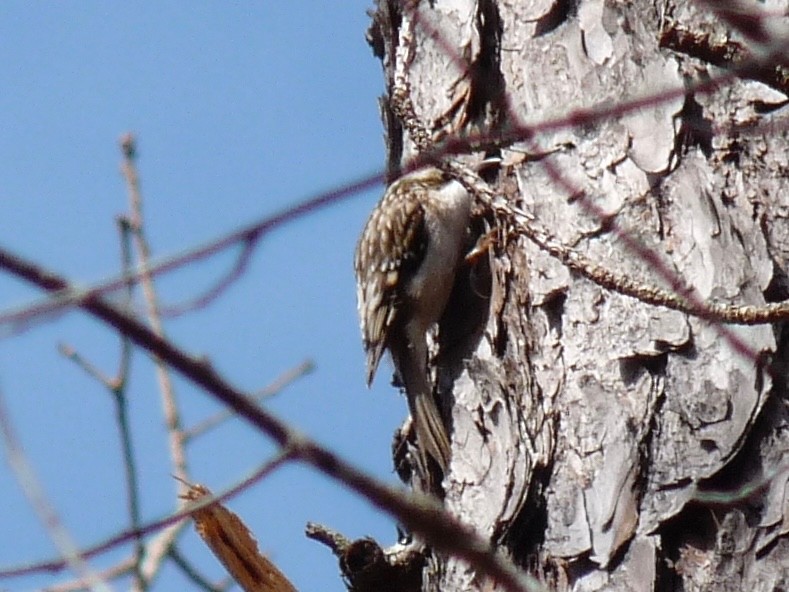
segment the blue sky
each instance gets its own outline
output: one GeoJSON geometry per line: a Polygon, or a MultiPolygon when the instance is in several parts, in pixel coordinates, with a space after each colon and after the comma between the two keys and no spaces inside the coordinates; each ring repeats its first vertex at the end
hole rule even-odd
{"type": "MultiPolygon", "coordinates": [[[[37,4],[6,0],[0,9],[0,244],[86,285],[119,272],[119,250],[115,218],[128,209],[116,141],[126,131],[137,133],[147,232],[156,255],[163,256],[189,248],[325,190],[379,171],[385,159],[377,102],[383,88],[380,66],[364,40],[370,1],[221,2],[61,3],[37,4]]],[[[381,191],[381,187],[273,233],[261,243],[247,274],[209,308],[166,321],[169,337],[192,353],[206,355],[233,384],[253,391],[308,357],[316,362],[317,370],[268,403],[270,410],[358,465],[394,483],[389,448],[393,430],[406,413],[403,400],[388,386],[388,367],[369,393],[365,388],[351,264],[354,244],[366,216],[381,191]]],[[[105,538],[125,523],[122,473],[112,403],[105,390],[57,352],[58,342],[68,343],[109,374],[118,366],[118,339],[111,331],[77,311],[34,323],[20,334],[0,339],[0,384],[16,428],[40,478],[68,528],[83,546],[105,538]]],[[[330,552],[302,535],[306,521],[324,522],[352,537],[370,535],[390,544],[395,535],[392,522],[355,495],[310,470],[295,466],[286,468],[229,503],[256,534],[261,547],[302,590],[345,590],[330,552]]],[[[145,520],[161,517],[175,508],[155,372],[146,354],[135,352],[129,393],[145,520]]],[[[197,441],[188,451],[193,479],[217,491],[230,485],[273,454],[271,442],[236,419],[197,441]]],[[[4,510],[0,566],[53,557],[55,551],[5,463],[0,468],[0,496],[4,510]]],[[[160,298],[171,305],[191,297],[225,270],[233,258],[226,255],[161,279],[160,298]]],[[[220,408],[208,396],[175,378],[187,427],[220,408]]],[[[0,279],[0,304],[4,310],[40,299],[40,293],[4,275],[0,279]]],[[[220,577],[222,569],[190,531],[182,550],[212,577],[220,577]]],[[[3,589],[31,590],[68,575],[0,581],[3,589]]],[[[184,579],[167,569],[155,589],[184,589],[184,579]]],[[[108,566],[129,551],[127,547],[101,557],[94,566],[108,566]]]]}

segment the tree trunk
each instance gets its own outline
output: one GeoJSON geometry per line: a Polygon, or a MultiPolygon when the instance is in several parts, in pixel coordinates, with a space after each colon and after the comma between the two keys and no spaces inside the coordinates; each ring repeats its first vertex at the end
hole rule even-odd
{"type": "MultiPolygon", "coordinates": [[[[452,429],[452,464],[444,483],[446,509],[503,548],[551,590],[784,590],[789,580],[789,498],[784,453],[789,447],[786,400],[787,339],[782,325],[724,326],[615,293],[573,272],[519,233],[501,232],[489,255],[491,284],[472,349],[441,350],[439,384],[452,429]]],[[[457,0],[410,2],[379,0],[370,34],[371,44],[383,63],[388,95],[382,102],[392,169],[417,156],[418,149],[390,108],[390,98],[406,77],[417,116],[428,128],[462,134],[485,132],[492,143],[516,126],[562,120],[575,113],[574,124],[546,126],[534,136],[498,144],[503,161],[490,185],[513,205],[528,211],[560,242],[596,262],[646,284],[672,288],[662,269],[693,287],[703,300],[756,305],[787,298],[789,253],[789,175],[785,89],[746,74],[699,93],[691,85],[725,73],[714,49],[744,48],[735,33],[700,4],[683,1],[653,2],[457,0]],[[611,117],[577,112],[591,107],[611,109],[611,117]],[[628,102],[654,96],[635,110],[628,102]],[[783,125],[752,130],[783,118],[783,125]]],[[[452,558],[432,557],[422,586],[426,590],[491,590],[466,565],[452,558]]],[[[757,5],[778,12],[778,2],[757,5]]]]}

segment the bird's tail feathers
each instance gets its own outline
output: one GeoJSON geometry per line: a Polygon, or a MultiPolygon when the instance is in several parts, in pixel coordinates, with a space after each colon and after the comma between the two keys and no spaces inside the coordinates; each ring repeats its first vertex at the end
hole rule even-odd
{"type": "Polygon", "coordinates": [[[439,410],[431,393],[422,391],[414,396],[409,396],[409,405],[417,436],[418,446],[435,460],[445,475],[450,461],[450,442],[439,410]]]}

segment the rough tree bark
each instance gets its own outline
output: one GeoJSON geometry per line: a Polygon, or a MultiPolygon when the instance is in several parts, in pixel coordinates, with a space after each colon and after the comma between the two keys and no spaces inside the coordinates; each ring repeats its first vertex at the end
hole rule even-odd
{"type": "MultiPolygon", "coordinates": [[[[618,294],[572,272],[521,235],[501,233],[490,254],[491,286],[470,347],[441,351],[440,389],[452,430],[453,460],[445,482],[445,508],[496,543],[552,590],[780,590],[789,586],[789,497],[785,452],[789,447],[786,376],[789,341],[781,324],[725,328],[757,356],[736,352],[719,325],[618,294]],[[731,493],[754,482],[764,485],[736,499],[731,493]],[[703,491],[729,493],[717,500],[703,491]]],[[[379,0],[370,32],[371,46],[382,60],[388,93],[382,102],[391,165],[394,170],[419,152],[391,108],[391,97],[406,79],[418,118],[430,129],[495,135],[518,123],[538,123],[564,118],[579,108],[620,105],[630,100],[684,88],[687,92],[577,125],[553,127],[527,140],[500,144],[503,162],[490,185],[513,204],[531,211],[557,239],[600,264],[652,285],[670,286],[658,273],[659,263],[693,287],[704,300],[757,305],[789,297],[789,143],[786,87],[747,72],[703,93],[690,85],[725,73],[726,49],[747,47],[747,42],[701,4],[683,1],[451,0],[412,2],[379,0]],[[621,234],[634,238],[655,260],[647,262],[625,244],[621,234]],[[587,203],[604,215],[590,214],[587,203]]],[[[492,590],[464,564],[451,558],[432,557],[422,587],[433,590],[492,590]]],[[[764,2],[753,7],[786,14],[787,2],[764,2]]]]}

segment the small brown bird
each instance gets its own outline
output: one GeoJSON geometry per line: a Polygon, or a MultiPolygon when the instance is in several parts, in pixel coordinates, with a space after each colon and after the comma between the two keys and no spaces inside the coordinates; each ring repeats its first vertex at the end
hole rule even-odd
{"type": "Polygon", "coordinates": [[[367,354],[367,384],[371,384],[384,351],[390,352],[397,374],[405,388],[421,454],[433,457],[445,475],[450,456],[450,443],[444,423],[434,398],[428,371],[427,332],[441,317],[451,293],[457,269],[460,262],[471,210],[471,197],[462,185],[433,166],[409,173],[391,184],[369,218],[357,246],[354,261],[357,284],[357,300],[364,348],[367,354]]]}

